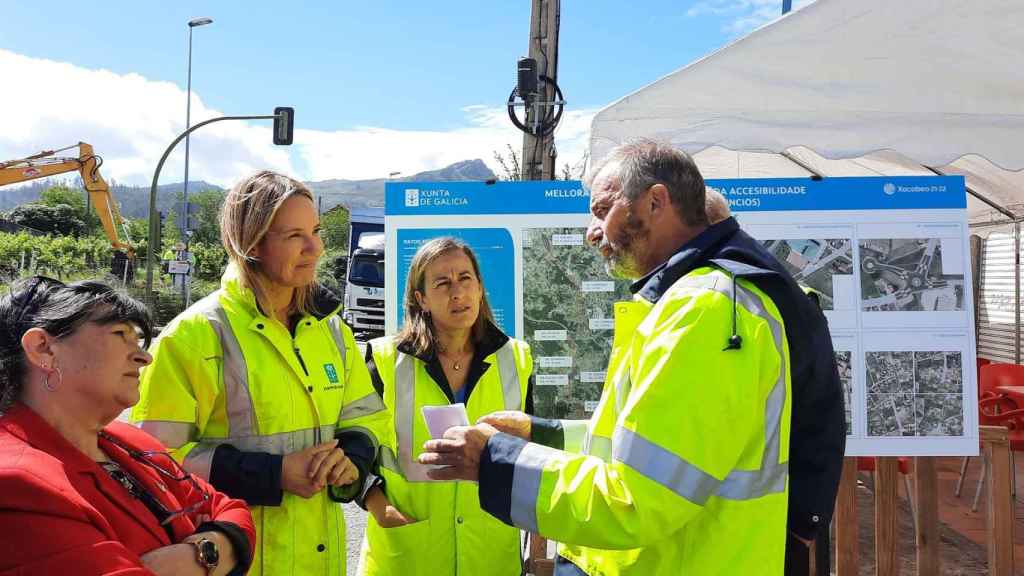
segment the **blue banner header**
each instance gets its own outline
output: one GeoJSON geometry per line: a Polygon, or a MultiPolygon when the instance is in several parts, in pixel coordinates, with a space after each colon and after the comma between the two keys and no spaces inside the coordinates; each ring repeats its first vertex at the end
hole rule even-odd
{"type": "Polygon", "coordinates": [[[831,177],[818,180],[807,178],[777,179],[735,179],[707,180],[707,185],[718,190],[728,199],[733,212],[760,211],[934,209],[966,209],[966,194],[964,177],[958,176],[883,177],[831,177]]]}
{"type": "MultiPolygon", "coordinates": [[[[752,179],[708,179],[707,184],[723,193],[734,212],[765,211],[932,209],[966,209],[965,182],[963,176],[882,177],[832,177],[815,180],[810,178],[752,179]]],[[[390,216],[429,215],[540,214],[589,213],[589,194],[580,181],[503,181],[491,183],[473,182],[392,182],[386,184],[385,213],[390,216]]]]}

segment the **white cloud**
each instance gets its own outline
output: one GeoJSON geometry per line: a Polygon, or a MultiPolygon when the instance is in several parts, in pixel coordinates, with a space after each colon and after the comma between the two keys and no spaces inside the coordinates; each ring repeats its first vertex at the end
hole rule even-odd
{"type": "MultiPolygon", "coordinates": [[[[351,130],[328,132],[302,129],[295,134],[300,153],[308,166],[312,181],[336,178],[357,179],[380,178],[397,171],[405,175],[442,167],[461,160],[481,158],[498,174],[500,169],[493,152],[506,153],[509,145],[519,153],[522,147],[522,134],[511,124],[504,107],[470,106],[463,109],[467,125],[448,131],[407,131],[376,127],[359,127],[351,130]]],[[[556,134],[556,145],[559,155],[557,163],[559,170],[566,163],[576,165],[586,150],[590,124],[596,110],[565,111],[556,134]]]]}
{"type": "MultiPolygon", "coordinates": [[[[89,142],[104,160],[103,171],[105,177],[129,184],[150,183],[157,162],[168,144],[184,129],[183,107],[186,92],[172,83],[149,80],[137,74],[118,74],[105,70],[89,69],[66,63],[27,57],[0,49],[0,67],[8,78],[17,78],[17,83],[0,92],[0,109],[7,111],[0,137],[0,160],[23,157],[44,149],[54,149],[81,141],[89,142]]],[[[202,129],[191,137],[190,179],[203,179],[220,184],[230,183],[243,173],[262,167],[292,172],[287,151],[272,146],[270,125],[223,121],[202,129]]],[[[183,148],[180,144],[164,166],[161,182],[181,181],[183,165],[183,148]]],[[[192,101],[192,123],[223,114],[205,106],[194,91],[192,101]]]]}
{"type": "MultiPolygon", "coordinates": [[[[782,0],[701,0],[687,11],[687,16],[693,17],[708,14],[716,16],[729,18],[728,22],[722,26],[722,31],[735,35],[741,35],[751,31],[781,16],[782,0]]],[[[792,10],[798,10],[816,0],[793,0],[792,10]]]]}
{"type": "MultiPolygon", "coordinates": [[[[0,138],[0,160],[12,159],[82,141],[89,142],[104,159],[103,172],[106,177],[127,184],[148,184],[161,153],[184,127],[184,89],[172,83],[150,80],[137,74],[121,74],[65,63],[28,57],[0,49],[0,67],[8,78],[17,78],[19,88],[0,91],[0,109],[8,111],[0,138]]],[[[497,172],[494,150],[521,149],[522,134],[511,125],[503,107],[472,106],[464,108],[464,125],[449,130],[414,131],[383,127],[358,127],[345,131],[296,130],[293,149],[273,146],[269,122],[231,121],[213,124],[194,133],[191,139],[190,180],[205,180],[226,187],[253,169],[266,168],[283,171],[305,180],[380,178],[398,170],[407,176],[420,171],[440,168],[459,160],[481,158],[497,172]]],[[[574,110],[565,112],[555,139],[560,155],[557,165],[578,164],[586,148],[590,122],[597,110],[574,110]]],[[[180,143],[163,168],[161,182],[181,181],[183,174],[183,147],[180,143]]],[[[192,123],[224,114],[207,107],[194,90],[192,97],[192,123]]]]}

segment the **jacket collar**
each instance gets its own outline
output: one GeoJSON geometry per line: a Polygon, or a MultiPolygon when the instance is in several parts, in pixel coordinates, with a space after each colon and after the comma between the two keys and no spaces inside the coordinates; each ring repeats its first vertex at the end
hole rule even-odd
{"type": "Polygon", "coordinates": [[[652,303],[657,302],[670,287],[680,278],[705,263],[714,253],[716,248],[734,236],[741,229],[735,219],[731,217],[708,227],[702,232],[687,242],[667,260],[633,283],[630,288],[633,293],[652,303]]]}
{"type": "MultiPolygon", "coordinates": [[[[234,263],[229,263],[221,279],[221,287],[230,298],[244,305],[252,316],[266,316],[260,308],[252,290],[243,286],[240,277],[237,267],[234,263]]],[[[318,322],[335,314],[340,310],[342,302],[333,292],[325,286],[318,283],[313,302],[313,308],[316,312],[312,315],[318,322]]]]}
{"type": "MultiPolygon", "coordinates": [[[[484,337],[475,346],[474,358],[478,358],[482,359],[496,352],[511,339],[495,325],[491,322],[487,322],[484,337]]],[[[406,342],[402,342],[397,345],[396,349],[400,352],[413,356],[422,361],[428,363],[435,361],[437,358],[436,348],[432,347],[427,351],[422,354],[415,354],[410,344],[406,342]]]]}
{"type": "Polygon", "coordinates": [[[55,429],[32,409],[17,401],[0,419],[0,426],[5,428],[14,436],[36,449],[54,456],[61,460],[66,470],[70,473],[102,473],[102,469],[91,459],[68,441],[55,429]]]}
{"type": "MultiPolygon", "coordinates": [[[[94,461],[72,444],[31,408],[21,403],[16,403],[0,420],[0,427],[6,428],[8,432],[39,451],[44,452],[59,460],[63,465],[71,482],[81,475],[90,476],[90,481],[114,503],[139,521],[152,535],[165,544],[171,544],[168,535],[155,521],[146,523],[138,513],[143,504],[118,486],[114,480],[94,461]]],[[[177,504],[171,501],[166,485],[152,474],[145,465],[137,462],[118,448],[111,448],[106,440],[100,439],[100,445],[111,459],[143,484],[144,488],[168,507],[173,507],[177,504]]],[[[183,536],[194,529],[189,520],[183,516],[174,520],[171,525],[177,535],[183,536]]],[[[103,431],[124,445],[132,444],[110,427],[106,427],[103,431]]]]}

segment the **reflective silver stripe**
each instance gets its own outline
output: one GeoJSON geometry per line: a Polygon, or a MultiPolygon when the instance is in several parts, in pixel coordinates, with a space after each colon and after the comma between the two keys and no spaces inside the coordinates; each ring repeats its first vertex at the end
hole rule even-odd
{"type": "Polygon", "coordinates": [[[563,431],[563,444],[562,449],[568,452],[577,453],[583,452],[584,446],[587,441],[589,420],[560,420],[563,431]]]}
{"type": "Polygon", "coordinates": [[[319,438],[326,441],[334,438],[335,425],[325,425],[323,426],[265,435],[253,436],[205,437],[200,440],[196,449],[200,447],[214,447],[224,444],[229,444],[242,451],[252,451],[265,452],[273,454],[285,454],[304,449],[316,445],[319,438]]]}
{"type": "Polygon", "coordinates": [[[225,393],[225,406],[227,414],[229,430],[232,436],[254,436],[258,434],[258,427],[254,417],[255,409],[249,390],[246,361],[237,338],[232,329],[226,313],[219,301],[218,295],[215,293],[209,297],[207,305],[201,307],[201,311],[217,335],[222,349],[222,368],[225,393]]]}
{"type": "Polygon", "coordinates": [[[752,471],[736,470],[732,471],[722,483],[716,495],[721,498],[733,500],[741,500],[754,499],[768,494],[779,493],[785,491],[788,474],[788,462],[774,465],[767,465],[761,470],[752,471]]]}
{"type": "Polygon", "coordinates": [[[327,321],[333,338],[340,353],[341,354],[343,366],[347,366],[347,348],[341,327],[341,319],[336,314],[327,321]]]}
{"type": "Polygon", "coordinates": [[[399,475],[402,475],[402,470],[397,458],[392,449],[387,446],[381,447],[380,464],[383,468],[387,469],[399,475]]]}
{"type": "Polygon", "coordinates": [[[357,418],[368,416],[384,410],[385,407],[379,395],[375,392],[371,392],[359,399],[344,405],[339,416],[339,421],[351,420],[357,418]]]}
{"type": "Polygon", "coordinates": [[[197,436],[197,428],[194,423],[186,422],[176,422],[152,420],[146,420],[139,423],[139,428],[160,440],[163,445],[172,450],[177,449],[191,441],[197,436]]]}
{"type": "Polygon", "coordinates": [[[642,475],[666,487],[692,503],[703,506],[709,497],[717,491],[720,483],[717,479],[671,452],[649,441],[630,430],[622,427],[617,427],[614,434],[613,445],[613,457],[642,475]]]}
{"type": "Polygon", "coordinates": [[[626,400],[631,390],[631,384],[629,368],[625,367],[617,378],[615,383],[616,405],[617,413],[621,413],[625,406],[626,400]]]}
{"type": "Polygon", "coordinates": [[[519,454],[514,465],[511,499],[510,518],[514,525],[534,533],[538,532],[536,509],[541,480],[545,464],[555,456],[559,451],[534,443],[527,443],[519,454]]]}
{"type": "Polygon", "coordinates": [[[398,449],[398,472],[408,481],[431,481],[426,473],[429,467],[414,461],[412,457],[413,449],[413,427],[415,415],[415,358],[404,353],[396,352],[395,378],[396,408],[395,413],[398,449]]]}
{"type": "Polygon", "coordinates": [[[587,439],[587,445],[584,454],[595,456],[600,458],[604,461],[610,463],[612,458],[612,439],[603,436],[595,435],[589,435],[587,439]]]}
{"type": "Polygon", "coordinates": [[[499,374],[503,391],[504,405],[506,410],[520,410],[522,406],[522,397],[520,380],[513,350],[514,343],[510,340],[496,352],[499,374]]]}
{"type": "Polygon", "coordinates": [[[209,482],[213,455],[217,445],[199,443],[188,453],[182,463],[182,467],[187,471],[209,482]]]}
{"type": "Polygon", "coordinates": [[[738,288],[736,300],[745,310],[765,320],[771,329],[775,346],[781,361],[779,376],[768,395],[765,406],[765,444],[760,470],[733,470],[721,481],[675,454],[651,442],[632,431],[620,426],[615,429],[613,444],[613,457],[629,466],[641,474],[665,486],[690,501],[703,505],[711,495],[733,500],[755,499],[771,493],[779,493],[785,490],[788,473],[788,462],[779,463],[781,426],[786,396],[786,353],[782,325],[768,313],[760,298],[751,291],[727,279],[723,274],[715,272],[705,275],[683,278],[678,282],[679,287],[712,290],[732,299],[734,288],[738,288]]]}

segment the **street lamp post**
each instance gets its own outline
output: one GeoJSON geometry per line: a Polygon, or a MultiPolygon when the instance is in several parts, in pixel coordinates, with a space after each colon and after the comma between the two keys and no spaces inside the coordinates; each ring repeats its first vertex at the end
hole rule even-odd
{"type": "MultiPolygon", "coordinates": [[[[193,28],[210,24],[214,21],[208,17],[194,18],[188,21],[189,36],[188,45],[186,125],[185,152],[182,214],[180,222],[182,237],[186,245],[186,256],[189,248],[189,238],[187,232],[190,213],[188,197],[189,179],[189,157],[190,143],[188,133],[190,126],[191,88],[192,35],[193,28]]],[[[191,271],[183,278],[182,286],[187,306],[190,295],[190,286],[191,271]]]]}

